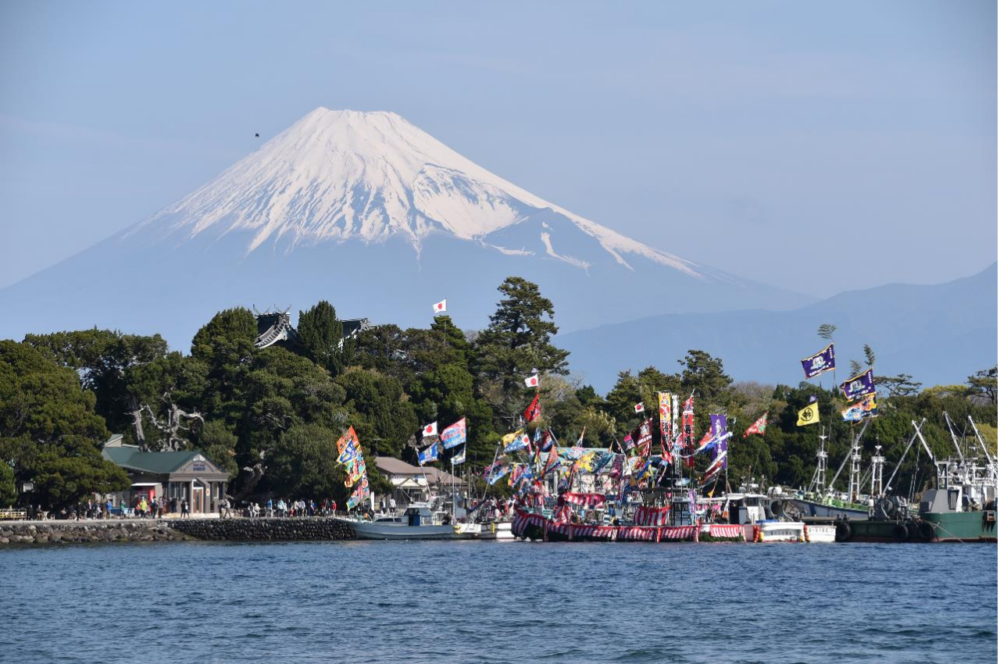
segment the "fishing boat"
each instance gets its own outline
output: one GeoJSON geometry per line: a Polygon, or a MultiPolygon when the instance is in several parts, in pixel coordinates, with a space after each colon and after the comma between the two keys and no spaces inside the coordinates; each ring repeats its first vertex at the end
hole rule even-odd
{"type": "Polygon", "coordinates": [[[358,539],[381,540],[439,540],[472,539],[480,537],[481,529],[478,524],[464,524],[452,523],[449,515],[443,512],[432,510],[432,503],[424,502],[414,502],[399,516],[384,516],[371,520],[337,517],[348,525],[358,539]]]}
{"type": "Polygon", "coordinates": [[[747,541],[762,543],[791,542],[805,542],[805,524],[801,521],[790,520],[776,515],[770,510],[771,498],[752,489],[726,495],[722,513],[728,515],[730,524],[742,526],[747,541]]]}

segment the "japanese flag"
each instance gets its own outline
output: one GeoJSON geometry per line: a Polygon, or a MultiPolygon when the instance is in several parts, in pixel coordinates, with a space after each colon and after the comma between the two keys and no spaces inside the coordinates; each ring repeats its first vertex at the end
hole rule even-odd
{"type": "Polygon", "coordinates": [[[436,436],[438,435],[438,424],[435,420],[435,422],[425,425],[422,432],[423,437],[436,436]]]}
{"type": "Polygon", "coordinates": [[[445,299],[433,305],[434,313],[445,313],[447,310],[447,299],[445,299]]]}
{"type": "Polygon", "coordinates": [[[525,382],[526,387],[539,387],[539,376],[536,374],[534,374],[529,377],[524,379],[524,384],[525,382]]]}
{"type": "Polygon", "coordinates": [[[644,404],[641,402],[634,406],[634,409],[635,413],[640,413],[644,412],[644,404]]]}

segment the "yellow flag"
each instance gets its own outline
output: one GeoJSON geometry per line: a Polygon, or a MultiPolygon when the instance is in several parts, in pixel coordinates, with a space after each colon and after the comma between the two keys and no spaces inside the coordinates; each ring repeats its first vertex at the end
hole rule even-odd
{"type": "Polygon", "coordinates": [[[818,403],[813,403],[798,412],[798,417],[797,426],[803,426],[818,423],[820,418],[818,403]]]}

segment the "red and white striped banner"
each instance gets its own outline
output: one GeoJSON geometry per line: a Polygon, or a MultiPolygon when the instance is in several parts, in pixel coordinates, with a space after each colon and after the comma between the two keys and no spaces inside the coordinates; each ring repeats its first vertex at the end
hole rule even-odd
{"type": "Polygon", "coordinates": [[[626,526],[619,528],[618,536],[618,540],[623,541],[656,541],[658,528],[637,526],[626,526]]]}
{"type": "Polygon", "coordinates": [[[605,496],[601,494],[591,493],[571,493],[569,492],[562,495],[566,503],[580,506],[593,507],[603,505],[605,501],[605,496]]]}
{"type": "Polygon", "coordinates": [[[716,524],[711,524],[708,533],[711,537],[733,539],[744,539],[745,537],[743,526],[738,525],[716,524]]]}
{"type": "Polygon", "coordinates": [[[694,539],[695,533],[697,526],[693,525],[685,526],[669,526],[660,528],[660,541],[682,541],[694,539]]]}
{"type": "Polygon", "coordinates": [[[669,507],[662,507],[660,508],[641,506],[637,508],[634,518],[635,525],[644,526],[662,526],[668,523],[669,517],[669,507]]]}

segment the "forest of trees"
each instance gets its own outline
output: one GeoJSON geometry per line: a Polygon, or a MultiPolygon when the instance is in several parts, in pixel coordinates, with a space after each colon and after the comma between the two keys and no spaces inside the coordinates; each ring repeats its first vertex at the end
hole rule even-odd
{"type": "MultiPolygon", "coordinates": [[[[421,424],[437,420],[443,428],[465,416],[469,426],[468,465],[477,470],[490,463],[501,435],[517,427],[519,415],[535,393],[522,380],[536,370],[541,376],[542,420],[531,425],[548,427],[567,446],[585,430],[584,445],[607,447],[641,421],[632,406],[641,400],[654,410],[658,390],[695,396],[698,435],[706,429],[709,413],[726,413],[736,434],[730,444],[730,477],[754,476],[767,482],[796,486],[809,483],[820,427],[796,427],[797,412],[817,397],[833,461],[847,453],[854,425],[842,421],[839,411],[847,406],[832,383],[821,388],[816,381],[786,387],[733,381],[725,372],[722,360],[694,348],[673,367],[648,367],[638,372],[623,371],[606,396],[572,378],[568,354],[551,341],[557,330],[553,305],[529,281],[511,276],[499,288],[500,300],[487,328],[467,334],[442,315],[428,328],[402,329],[389,323],[365,330],[344,342],[334,306],[326,301],[300,313],[295,342],[256,349],[257,323],[253,312],[240,308],[219,312],[196,333],[188,355],[169,348],[161,336],[139,336],[98,329],[28,336],[21,342],[0,342],[0,506],[18,501],[16,488],[31,481],[34,501],[53,509],[73,504],[92,493],[112,492],[129,486],[124,471],[101,458],[101,446],[113,432],[148,450],[199,449],[230,473],[231,491],[237,498],[272,493],[290,497],[346,497],[342,472],[336,462],[336,440],[350,424],[356,429],[367,457],[386,454],[415,463],[421,424]],[[771,413],[766,435],[741,438],[742,431],[765,412],[771,413]]],[[[880,411],[864,440],[869,451],[877,441],[893,466],[912,434],[911,420],[928,419],[923,432],[936,453],[946,456],[953,447],[942,414],[947,411],[965,436],[970,414],[995,450],[997,431],[997,368],[972,375],[966,384],[924,388],[908,376],[878,377],[880,411]]],[[[930,470],[913,455],[904,464],[902,482],[927,482],[930,470]]],[[[374,491],[386,489],[372,463],[368,466],[374,491]]],[[[875,353],[866,347],[866,363],[874,365],[875,353]]],[[[831,324],[819,333],[829,338],[835,329],[831,324]]]]}

